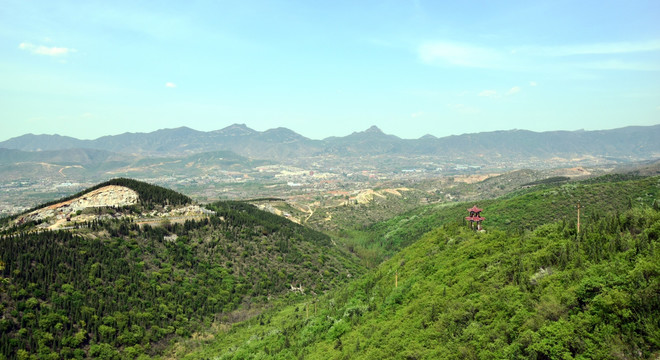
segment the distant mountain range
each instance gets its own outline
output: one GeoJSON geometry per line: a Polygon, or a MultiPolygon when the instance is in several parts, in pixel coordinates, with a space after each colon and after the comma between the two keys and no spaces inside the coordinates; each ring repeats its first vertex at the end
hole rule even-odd
{"type": "MultiPolygon", "coordinates": [[[[437,138],[429,135],[416,139],[402,139],[396,136],[385,134],[375,126],[361,132],[355,132],[345,137],[331,137],[321,140],[310,139],[285,128],[276,128],[261,132],[250,128],[243,124],[234,124],[223,129],[209,132],[198,131],[185,127],[158,130],[150,133],[127,133],[90,140],[84,140],[58,135],[24,135],[0,142],[0,148],[28,151],[49,151],[69,149],[89,149],[140,156],[180,156],[213,151],[231,151],[246,157],[276,160],[325,155],[348,156],[377,156],[381,155],[408,156],[437,156],[459,158],[477,157],[490,160],[526,157],[535,157],[541,159],[557,157],[568,158],[588,156],[626,160],[642,160],[660,157],[660,125],[648,126],[634,126],[610,130],[590,131],[565,131],[535,132],[524,130],[494,131],[437,138]]],[[[109,153],[99,152],[93,156],[112,157],[109,153]]]]}
{"type": "Polygon", "coordinates": [[[201,153],[185,154],[181,156],[142,156],[101,150],[80,148],[39,151],[28,151],[0,148],[0,176],[6,181],[27,178],[42,178],[46,177],[84,179],[106,178],[110,176],[126,176],[149,177],[167,174],[186,174],[191,177],[206,174],[211,170],[230,172],[245,172],[262,165],[269,165],[273,161],[250,159],[229,151],[214,151],[201,153]]]}

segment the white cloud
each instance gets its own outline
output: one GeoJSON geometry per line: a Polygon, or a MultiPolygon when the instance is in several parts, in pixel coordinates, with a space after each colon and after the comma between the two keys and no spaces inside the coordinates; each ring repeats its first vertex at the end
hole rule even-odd
{"type": "Polygon", "coordinates": [[[538,85],[537,82],[534,81],[530,81],[529,84],[531,87],[536,87],[538,85]]]}
{"type": "Polygon", "coordinates": [[[578,68],[598,70],[623,70],[646,71],[660,71],[660,66],[657,64],[638,62],[629,62],[617,60],[610,60],[606,61],[601,61],[591,62],[577,63],[573,65],[578,68]]]}
{"type": "Polygon", "coordinates": [[[176,88],[176,84],[175,84],[171,82],[167,82],[165,85],[166,87],[171,88],[176,88]]]}
{"type": "Polygon", "coordinates": [[[418,47],[418,54],[420,58],[424,63],[432,65],[453,65],[467,67],[488,68],[499,67],[502,59],[501,54],[491,49],[464,44],[445,42],[426,42],[418,47]]]}
{"type": "Polygon", "coordinates": [[[528,49],[532,52],[540,55],[551,56],[563,56],[586,55],[620,54],[640,52],[656,51],[660,50],[660,40],[651,40],[653,41],[631,42],[622,42],[604,43],[588,44],[561,46],[547,47],[534,47],[528,49]]]}
{"type": "Polygon", "coordinates": [[[418,57],[423,63],[430,65],[498,69],[518,71],[532,71],[553,69],[564,71],[571,68],[599,70],[660,71],[660,65],[644,60],[635,62],[627,57],[634,56],[639,53],[660,52],[660,40],[601,43],[549,46],[520,46],[516,48],[494,47],[481,46],[477,44],[467,44],[441,40],[423,42],[416,48],[418,57]],[[564,58],[568,62],[558,62],[556,58],[564,58]],[[627,59],[612,59],[613,56],[622,57],[627,59]],[[579,61],[569,62],[571,58],[580,59],[579,61]]]}
{"type": "Polygon", "coordinates": [[[518,86],[513,86],[507,93],[507,95],[513,95],[521,91],[521,88],[518,86]]]}
{"type": "Polygon", "coordinates": [[[494,90],[484,90],[478,94],[478,96],[485,97],[499,97],[499,94],[494,90]]]}
{"type": "Polygon", "coordinates": [[[64,56],[70,53],[76,52],[77,50],[72,48],[58,47],[49,47],[41,45],[36,45],[29,43],[22,43],[19,45],[19,49],[31,52],[31,53],[39,55],[54,56],[64,56]]]}
{"type": "Polygon", "coordinates": [[[420,117],[424,115],[424,112],[420,111],[416,112],[415,112],[410,115],[411,118],[416,118],[420,117]]]}

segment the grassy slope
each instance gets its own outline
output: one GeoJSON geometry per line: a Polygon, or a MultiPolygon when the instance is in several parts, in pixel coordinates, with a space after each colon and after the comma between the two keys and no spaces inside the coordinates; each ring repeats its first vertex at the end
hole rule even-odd
{"type": "MultiPolygon", "coordinates": [[[[578,241],[573,224],[561,221],[541,226],[534,231],[508,231],[491,230],[486,233],[474,233],[457,224],[436,228],[368,274],[325,297],[300,299],[298,303],[271,312],[216,335],[216,341],[191,342],[180,348],[177,357],[195,349],[185,358],[306,358],[310,359],[345,358],[540,358],[623,358],[657,356],[660,350],[660,298],[660,252],[657,247],[660,234],[660,213],[647,206],[608,215],[602,213],[598,221],[586,221],[578,241]],[[394,275],[399,275],[398,287],[394,288],[394,275]],[[308,318],[305,306],[312,308],[308,318]]],[[[618,200],[634,195],[643,189],[657,190],[657,178],[614,183],[583,184],[567,189],[566,193],[582,196],[595,193],[589,198],[614,205],[619,212],[618,200]],[[622,188],[621,193],[608,191],[622,188]]],[[[492,202],[483,207],[516,213],[516,209],[508,210],[506,204],[522,204],[537,210],[546,200],[541,194],[549,189],[541,190],[492,202]]],[[[398,226],[399,232],[417,223],[398,226]]],[[[520,218],[508,218],[520,224],[520,218]]]]}

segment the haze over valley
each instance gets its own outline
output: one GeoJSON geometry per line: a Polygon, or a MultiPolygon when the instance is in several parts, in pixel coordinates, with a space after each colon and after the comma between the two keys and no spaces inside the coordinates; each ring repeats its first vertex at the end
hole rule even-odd
{"type": "MultiPolygon", "coordinates": [[[[361,191],[382,187],[408,187],[421,181],[452,181],[470,183],[518,169],[531,169],[541,171],[536,177],[566,175],[570,177],[604,174],[626,164],[657,159],[660,155],[660,127],[633,127],[602,131],[554,132],[538,133],[520,130],[470,134],[440,138],[428,136],[413,140],[386,134],[375,127],[343,137],[332,137],[321,140],[308,139],[288,129],[280,128],[259,132],[241,124],[236,124],[217,131],[201,132],[186,128],[166,129],[148,133],[132,133],[103,137],[92,141],[51,135],[26,135],[0,142],[0,171],[2,175],[0,209],[5,214],[15,213],[57,196],[64,196],[114,177],[131,177],[176,189],[198,200],[207,202],[222,199],[244,199],[264,197],[285,197],[305,202],[320,196],[326,198],[355,198],[361,191]]],[[[440,201],[435,194],[426,201],[440,201]]]]}
{"type": "Polygon", "coordinates": [[[361,1],[357,2],[247,1],[140,2],[121,0],[106,2],[4,0],[0,12],[0,360],[136,359],[140,360],[347,359],[660,359],[660,10],[660,2],[651,0],[608,1],[361,1]]]}
{"type": "MultiPolygon", "coordinates": [[[[343,145],[374,149],[370,153],[337,155],[319,154],[285,160],[273,153],[268,160],[257,160],[226,150],[156,157],[91,149],[70,149],[35,151],[4,150],[7,173],[26,176],[3,185],[6,204],[26,198],[42,202],[30,208],[0,219],[2,310],[0,348],[8,359],[33,355],[69,358],[245,358],[249,352],[263,358],[291,357],[332,358],[397,358],[403,353],[422,358],[450,358],[465,351],[531,358],[562,353],[607,358],[617,354],[638,354],[649,359],[660,351],[652,340],[658,329],[657,318],[658,263],[656,251],[660,216],[660,162],[641,151],[615,153],[626,147],[656,149],[655,142],[639,142],[602,153],[598,141],[592,141],[593,153],[578,158],[560,157],[567,149],[543,148],[534,159],[509,151],[507,156],[482,157],[478,163],[463,163],[440,155],[385,155],[397,139],[371,129],[368,140],[357,143],[341,139],[343,145]],[[465,223],[466,208],[476,203],[487,217],[480,232],[465,223]],[[619,341],[603,347],[612,332],[600,326],[617,324],[632,311],[634,320],[622,320],[630,332],[613,332],[619,341]],[[483,338],[497,337],[501,346],[492,347],[490,341],[470,341],[475,325],[483,338]],[[576,205],[583,207],[582,230],[575,222],[576,205]],[[626,294],[615,304],[602,302],[615,294],[626,294]],[[35,182],[25,173],[29,169],[45,177],[35,182]],[[85,183],[115,175],[125,176],[90,185],[85,183]],[[127,176],[169,185],[162,188],[127,176]],[[571,334],[548,334],[557,326],[571,334]],[[579,346],[572,342],[576,333],[583,339],[579,346]],[[409,335],[393,335],[403,328],[409,335]],[[403,343],[415,350],[400,350],[403,343]],[[373,328],[387,329],[373,335],[373,328]],[[524,164],[535,169],[516,169],[524,164]]],[[[651,133],[656,127],[613,131],[651,133]]]]}

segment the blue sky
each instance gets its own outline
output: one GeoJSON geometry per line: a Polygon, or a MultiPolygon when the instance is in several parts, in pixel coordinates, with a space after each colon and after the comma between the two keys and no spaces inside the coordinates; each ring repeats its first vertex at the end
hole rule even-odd
{"type": "Polygon", "coordinates": [[[549,130],[606,129],[634,125],[660,124],[660,1],[649,1],[340,1],[49,1],[3,0],[0,9],[0,141],[27,133],[67,135],[85,139],[126,132],[143,132],[185,126],[209,132],[240,122],[258,130],[284,126],[310,138],[347,135],[377,124],[384,132],[411,139],[430,134],[440,137],[456,134],[509,129],[549,130]]]}

